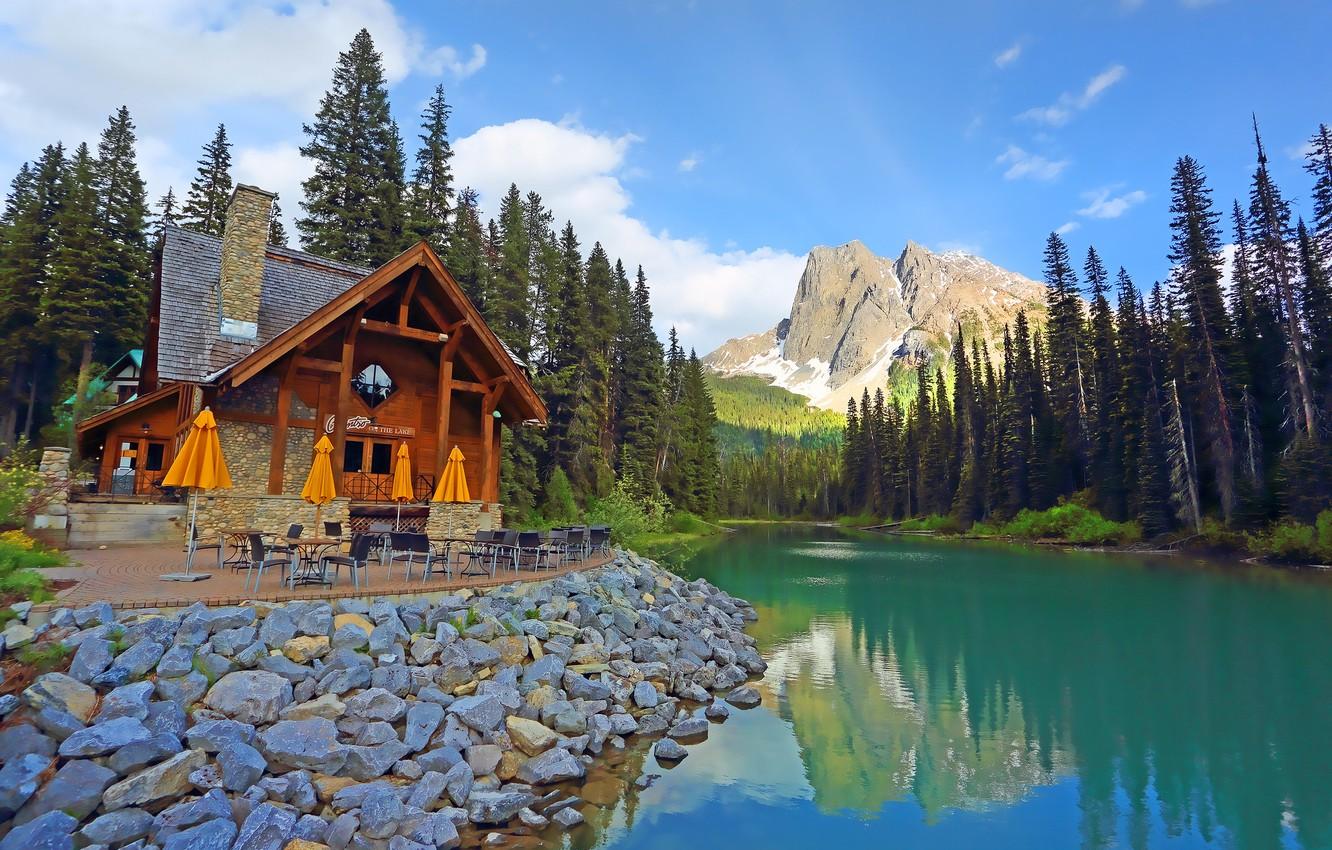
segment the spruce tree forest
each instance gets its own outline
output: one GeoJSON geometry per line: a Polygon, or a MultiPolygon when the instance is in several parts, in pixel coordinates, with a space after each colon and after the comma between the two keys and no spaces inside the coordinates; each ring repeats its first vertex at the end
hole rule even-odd
{"type": "MultiPolygon", "coordinates": [[[[476,191],[454,185],[448,127],[451,110],[441,85],[424,107],[410,168],[402,133],[391,112],[383,68],[369,32],[361,29],[335,65],[332,82],[305,132],[301,153],[315,163],[296,222],[301,248],[321,256],[374,268],[423,238],[432,245],[499,337],[527,365],[550,413],[548,429],[518,428],[505,432],[501,500],[521,518],[570,519],[594,500],[614,495],[654,509],[716,515],[719,474],[715,412],[703,368],[672,332],[665,347],[654,332],[646,270],[609,256],[600,243],[579,235],[572,222],[557,223],[539,194],[511,185],[494,218],[483,218],[476,191]]],[[[202,146],[197,171],[182,201],[171,187],[151,212],[136,160],[135,127],[127,107],[112,114],[96,148],[52,142],[13,178],[0,223],[0,447],[34,441],[70,442],[71,426],[92,405],[86,388],[104,365],[143,342],[154,236],[166,224],[221,236],[232,185],[230,140],[224,125],[202,146]],[[60,402],[72,394],[76,402],[71,412],[60,402]]],[[[269,241],[282,246],[289,241],[275,206],[269,241]]]]}
{"type": "MultiPolygon", "coordinates": [[[[332,81],[305,130],[301,153],[315,164],[294,222],[302,250],[373,268],[422,238],[431,244],[501,339],[529,369],[551,415],[548,428],[505,431],[501,498],[520,518],[561,520],[612,494],[645,505],[706,516],[940,518],[960,528],[1001,525],[1022,513],[1072,502],[1117,522],[1132,522],[1144,537],[1222,527],[1253,530],[1286,518],[1310,523],[1332,498],[1332,131],[1321,125],[1308,145],[1311,220],[1302,220],[1269,174],[1260,137],[1250,196],[1223,209],[1212,198],[1202,164],[1185,155],[1173,167],[1167,279],[1143,287],[1090,246],[1079,263],[1062,237],[1051,233],[1043,254],[1048,306],[1043,316],[1018,315],[997,352],[956,330],[948,363],[917,363],[915,399],[903,404],[880,389],[849,404],[845,416],[806,407],[805,400],[756,378],[716,378],[672,331],[664,345],[653,329],[647,271],[556,219],[539,194],[512,184],[488,218],[475,191],[453,179],[448,125],[452,112],[441,85],[425,105],[410,148],[392,112],[380,55],[363,29],[336,61],[332,81]],[[1228,242],[1234,251],[1227,279],[1222,250],[1228,242]]],[[[220,236],[232,188],[231,140],[222,124],[201,147],[195,175],[181,198],[172,187],[150,208],[136,160],[135,124],[124,106],[111,114],[96,146],[53,141],[13,176],[0,219],[0,445],[70,441],[71,424],[90,410],[89,382],[106,365],[142,342],[155,236],[167,224],[220,236]]],[[[290,241],[275,205],[269,241],[284,246],[290,241]]]]}
{"type": "Polygon", "coordinates": [[[924,362],[917,367],[917,399],[905,407],[885,402],[881,391],[848,404],[842,449],[841,509],[891,519],[934,516],[936,526],[993,528],[1023,512],[1067,503],[1096,511],[1109,520],[1135,522],[1135,536],[1261,528],[1280,518],[1308,523],[1332,504],[1332,456],[1328,433],[1332,404],[1332,131],[1321,125],[1311,140],[1305,166],[1311,181],[1312,222],[1294,216],[1288,196],[1272,181],[1255,121],[1256,163],[1249,197],[1218,210],[1201,164],[1186,155],[1175,163],[1170,184],[1169,280],[1142,287],[1089,247],[1079,266],[1061,235],[1050,234],[1043,253],[1048,300],[1042,328],[1020,313],[995,353],[958,332],[953,336],[950,373],[924,362]],[[1228,237],[1235,248],[1230,281],[1223,281],[1223,240],[1228,237]]]}

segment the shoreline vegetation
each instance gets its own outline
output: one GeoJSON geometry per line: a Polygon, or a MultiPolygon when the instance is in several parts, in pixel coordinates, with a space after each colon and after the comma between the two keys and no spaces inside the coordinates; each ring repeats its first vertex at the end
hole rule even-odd
{"type": "Polygon", "coordinates": [[[1312,525],[1288,519],[1260,532],[1245,533],[1229,529],[1214,521],[1205,521],[1200,532],[1168,535],[1145,541],[1137,522],[1117,522],[1105,518],[1093,509],[1068,502],[1043,511],[1025,509],[1008,522],[977,522],[965,527],[953,516],[935,515],[888,521],[869,514],[842,516],[835,521],[841,527],[893,535],[917,535],[948,539],[994,541],[1064,546],[1139,554],[1194,554],[1282,566],[1332,568],[1332,510],[1322,511],[1312,525]]]}

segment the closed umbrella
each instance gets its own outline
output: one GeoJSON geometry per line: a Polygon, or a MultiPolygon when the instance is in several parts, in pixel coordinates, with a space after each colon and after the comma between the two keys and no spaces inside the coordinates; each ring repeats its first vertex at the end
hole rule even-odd
{"type": "Polygon", "coordinates": [[[397,514],[395,521],[395,530],[397,530],[400,522],[401,510],[403,501],[411,501],[414,497],[410,459],[408,446],[405,441],[400,443],[396,456],[393,486],[391,496],[398,503],[397,514]]]}
{"type": "Polygon", "coordinates": [[[315,455],[311,469],[301,493],[303,499],[316,507],[314,527],[318,530],[322,507],[336,497],[336,491],[331,464],[331,455],[333,448],[331,441],[324,434],[315,445],[315,455]]]}
{"type": "Polygon", "coordinates": [[[208,574],[191,574],[196,532],[197,501],[200,490],[232,487],[232,482],[221,450],[216,421],[210,409],[205,408],[196,417],[185,442],[177,454],[162,481],[163,486],[186,487],[191,488],[191,506],[189,530],[189,555],[184,573],[174,573],[161,576],[162,580],[195,581],[210,578],[208,574]]]}
{"type": "MultiPolygon", "coordinates": [[[[432,501],[457,503],[470,501],[470,495],[463,466],[464,456],[456,445],[450,453],[439,483],[432,497],[432,501]]],[[[448,532],[451,538],[451,517],[448,532]]]]}

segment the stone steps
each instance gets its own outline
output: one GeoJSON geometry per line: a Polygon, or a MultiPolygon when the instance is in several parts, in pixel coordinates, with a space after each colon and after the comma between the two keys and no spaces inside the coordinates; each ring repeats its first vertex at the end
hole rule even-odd
{"type": "Polygon", "coordinates": [[[100,545],[135,543],[166,543],[183,541],[187,519],[186,506],[181,504],[95,503],[71,502],[69,506],[69,526],[68,545],[72,548],[94,548],[100,545]]]}

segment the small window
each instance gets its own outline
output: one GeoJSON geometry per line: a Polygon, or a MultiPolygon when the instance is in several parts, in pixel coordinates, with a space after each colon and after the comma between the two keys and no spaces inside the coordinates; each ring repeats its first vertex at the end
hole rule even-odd
{"type": "Polygon", "coordinates": [[[345,441],[344,452],[344,472],[361,472],[363,464],[364,442],[357,440],[351,440],[349,439],[345,441]]]}
{"type": "Polygon", "coordinates": [[[147,444],[147,450],[145,466],[145,470],[152,471],[159,471],[163,469],[163,463],[165,446],[163,443],[151,442],[147,444]]]}
{"type": "Polygon", "coordinates": [[[394,383],[384,368],[376,362],[368,365],[352,379],[352,388],[361,398],[372,409],[385,401],[396,389],[394,383]]]}
{"type": "Polygon", "coordinates": [[[371,466],[370,473],[377,475],[387,475],[392,473],[392,466],[393,448],[391,444],[377,442],[372,444],[371,466]]]}
{"type": "Polygon", "coordinates": [[[137,452],[135,443],[127,442],[122,442],[120,446],[118,465],[121,468],[136,468],[136,460],[137,452]]]}

